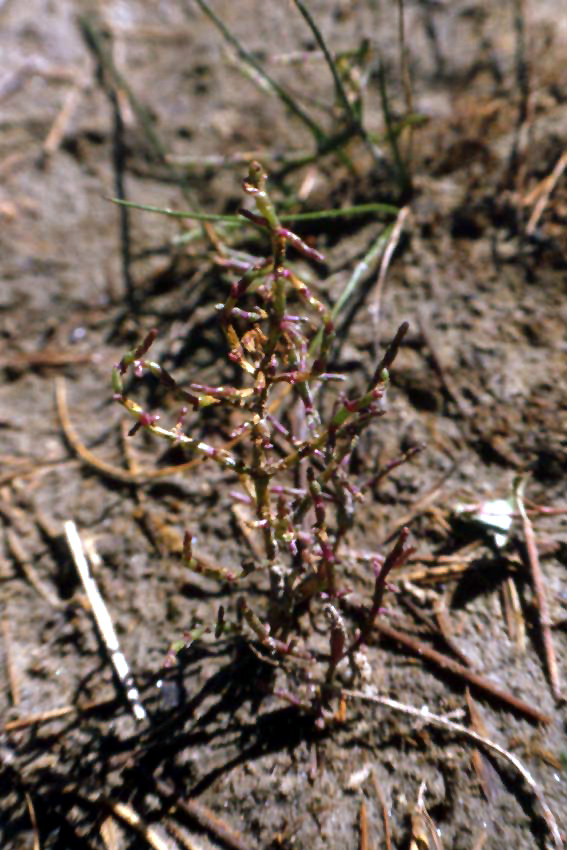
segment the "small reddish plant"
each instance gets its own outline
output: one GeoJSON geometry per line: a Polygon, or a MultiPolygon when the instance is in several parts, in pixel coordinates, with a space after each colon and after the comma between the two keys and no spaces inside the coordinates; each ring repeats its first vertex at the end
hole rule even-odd
{"type": "Polygon", "coordinates": [[[348,629],[340,602],[348,593],[341,571],[341,548],[354,522],[355,508],[363,501],[365,485],[358,484],[351,473],[351,457],[362,432],[385,412],[385,397],[391,367],[409,325],[402,323],[364,390],[355,394],[336,392],[333,406],[326,415],[318,401],[321,386],[343,382],[343,376],[330,371],[329,362],[335,331],[330,311],[310,290],[287,261],[290,249],[317,263],[324,257],[281,224],[266,187],[267,177],[259,163],[252,163],[243,190],[255,203],[256,211],[241,210],[241,214],[270,237],[270,255],[242,268],[241,261],[235,262],[235,279],[224,303],[216,305],[228,346],[228,357],[243,371],[243,386],[212,386],[194,383],[185,390],[160,364],[147,357],[157,332],[151,330],[142,343],[124,356],[113,370],[114,397],[135,420],[131,435],[142,428],[238,475],[251,513],[250,525],[261,532],[262,559],[254,558],[231,570],[202,564],[193,552],[191,535],[186,533],[183,556],[188,568],[224,582],[240,584],[244,588],[232,613],[220,608],[216,627],[210,628],[217,636],[230,630],[248,633],[257,650],[285,665],[308,666],[313,679],[313,664],[319,671],[316,703],[323,706],[335,690],[338,666],[347,659],[356,671],[357,656],[380,612],[389,572],[408,558],[407,532],[404,528],[388,555],[374,559],[375,584],[371,603],[355,628],[348,629]],[[218,448],[184,433],[184,416],[189,406],[197,411],[214,403],[245,414],[239,429],[240,443],[237,451],[218,448]],[[149,372],[184,404],[177,423],[169,429],[158,424],[159,417],[145,410],[125,393],[123,379],[131,369],[137,377],[149,372]],[[261,611],[253,608],[246,594],[246,581],[255,572],[266,576],[266,602],[261,611]],[[316,618],[321,612],[327,629],[326,650],[322,648],[319,633],[299,625],[306,611],[316,618]],[[285,413],[275,414],[283,409],[282,398],[287,395],[290,400],[285,413]]]}

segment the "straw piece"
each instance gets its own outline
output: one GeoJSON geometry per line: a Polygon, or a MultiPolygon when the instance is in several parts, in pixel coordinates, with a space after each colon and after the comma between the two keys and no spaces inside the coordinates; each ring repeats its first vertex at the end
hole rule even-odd
{"type": "Polygon", "coordinates": [[[146,719],[147,715],[145,709],[141,703],[139,693],[135,685],[125,658],[121,651],[109,612],[94,579],[91,575],[81,539],[74,521],[67,521],[64,525],[65,535],[78,573],[88,598],[100,636],[106,648],[119,681],[124,689],[135,719],[139,721],[146,719]]]}

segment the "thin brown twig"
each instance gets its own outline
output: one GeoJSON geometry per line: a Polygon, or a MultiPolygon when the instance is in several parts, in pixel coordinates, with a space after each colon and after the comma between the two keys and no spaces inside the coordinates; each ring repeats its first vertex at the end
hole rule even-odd
{"type": "Polygon", "coordinates": [[[194,29],[190,27],[183,27],[178,24],[174,27],[168,27],[160,25],[144,24],[134,24],[129,21],[112,20],[112,28],[114,35],[124,40],[138,40],[146,42],[150,40],[168,42],[181,42],[185,44],[194,37],[194,29]]]}
{"type": "MultiPolygon", "coordinates": [[[[480,748],[474,748],[472,755],[472,760],[479,784],[487,801],[492,804],[496,802],[497,790],[496,782],[501,781],[494,768],[480,748]]],[[[471,728],[479,734],[485,737],[489,737],[489,733],[479,708],[473,699],[468,687],[466,690],[466,700],[469,713],[471,728]]]]}
{"type": "Polygon", "coordinates": [[[198,824],[234,850],[251,850],[252,845],[236,830],[230,826],[207,806],[194,800],[189,800],[181,806],[198,824]]]}
{"type": "Polygon", "coordinates": [[[567,514],[567,507],[553,507],[538,505],[527,500],[526,500],[530,506],[526,509],[527,515],[533,514],[537,515],[558,516],[567,514]]]}
{"type": "Polygon", "coordinates": [[[535,536],[532,524],[526,512],[523,500],[523,490],[525,483],[525,479],[517,479],[515,485],[515,495],[517,507],[522,519],[528,561],[531,573],[542,639],[550,683],[553,695],[556,701],[561,702],[565,700],[561,690],[561,686],[555,650],[553,640],[552,629],[543,576],[541,569],[535,536]]]}
{"type": "Polygon", "coordinates": [[[552,722],[552,718],[537,708],[527,703],[508,692],[502,690],[496,686],[486,677],[467,668],[461,664],[433,649],[419,640],[396,629],[379,619],[374,624],[374,630],[388,639],[398,642],[418,656],[437,665],[442,669],[464,680],[489,696],[505,704],[511,709],[523,715],[533,721],[547,725],[552,722]]]}
{"type": "Polygon", "coordinates": [[[49,710],[35,714],[30,715],[4,724],[3,729],[4,732],[17,731],[36,725],[42,725],[73,714],[77,712],[78,708],[72,705],[69,705],[58,708],[49,710]]]}
{"type": "Polygon", "coordinates": [[[19,462],[16,467],[0,476],[0,487],[10,483],[15,480],[34,476],[34,475],[48,471],[51,467],[62,466],[67,466],[72,464],[76,464],[76,460],[69,460],[65,458],[42,461],[38,459],[34,461],[31,465],[23,461],[19,462]]]}
{"type": "Polygon", "coordinates": [[[164,825],[168,833],[172,835],[178,843],[187,850],[201,850],[202,845],[195,844],[190,836],[183,832],[179,825],[170,820],[165,821],[164,825]]]}
{"type": "Polygon", "coordinates": [[[359,839],[359,850],[369,850],[368,833],[368,820],[366,803],[364,799],[362,799],[360,804],[359,817],[359,828],[360,832],[359,839]]]}
{"type": "Polygon", "coordinates": [[[0,358],[0,368],[4,368],[19,369],[29,367],[34,368],[49,367],[54,368],[80,364],[91,364],[93,361],[93,355],[89,353],[73,351],[44,349],[40,351],[18,353],[10,357],[0,358]]]}
{"type": "Polygon", "coordinates": [[[438,726],[463,736],[502,758],[512,765],[520,774],[530,789],[539,804],[544,819],[557,850],[563,850],[564,845],[556,819],[545,799],[541,790],[531,775],[518,758],[491,740],[467,728],[444,717],[431,713],[425,705],[420,709],[385,697],[372,695],[362,692],[343,690],[342,692],[345,697],[373,703],[413,717],[426,724],[438,726]]]}
{"type": "Polygon", "coordinates": [[[514,643],[517,653],[522,655],[525,651],[525,626],[522,609],[519,596],[514,577],[510,575],[506,579],[502,587],[502,591],[504,603],[504,610],[509,636],[514,643]]]}
{"type": "MultiPolygon", "coordinates": [[[[409,559],[410,566],[406,565],[395,571],[391,577],[391,582],[400,582],[411,581],[412,583],[421,582],[429,584],[434,584],[457,578],[471,568],[471,563],[477,556],[469,555],[464,557],[440,556],[430,556],[422,554],[413,559],[409,559]],[[417,563],[411,564],[412,560],[417,563]]],[[[366,553],[350,552],[347,553],[358,560],[372,561],[374,554],[366,553]]],[[[476,541],[480,545],[482,541],[476,541]]]]}
{"type": "Polygon", "coordinates": [[[2,633],[6,671],[12,706],[17,707],[20,703],[21,693],[19,679],[17,673],[17,666],[15,665],[12,650],[12,646],[10,620],[8,618],[7,611],[5,611],[1,621],[2,629],[2,633]]]}
{"type": "Polygon", "coordinates": [[[532,235],[535,231],[541,217],[549,201],[550,196],[557,184],[567,165],[567,151],[565,151],[559,159],[553,169],[550,175],[544,179],[540,185],[542,190],[531,214],[526,227],[526,235],[532,235]]]}
{"type": "Polygon", "coordinates": [[[92,701],[86,703],[82,706],[68,705],[29,715],[7,723],[2,728],[4,732],[18,731],[24,729],[45,724],[51,722],[67,717],[74,714],[85,715],[100,709],[111,707],[117,703],[116,697],[111,697],[92,701]]]}
{"type": "Polygon", "coordinates": [[[410,563],[416,561],[426,563],[445,565],[452,565],[465,562],[469,563],[477,557],[476,552],[483,545],[482,540],[477,538],[454,552],[446,555],[440,554],[425,554],[417,555],[409,559],[410,563]]]}
{"type": "Polygon", "coordinates": [[[392,581],[406,581],[417,582],[421,581],[429,584],[433,584],[445,581],[452,578],[456,580],[457,578],[470,569],[470,561],[463,560],[453,563],[449,562],[438,565],[429,565],[424,567],[418,566],[403,567],[400,572],[392,575],[392,581]]]}
{"type": "Polygon", "coordinates": [[[380,804],[384,826],[384,837],[386,848],[386,850],[392,850],[391,837],[391,830],[389,810],[383,790],[374,770],[373,770],[371,775],[374,788],[378,797],[380,804]]]}
{"type": "Polygon", "coordinates": [[[55,380],[56,402],[57,410],[60,422],[66,441],[84,463],[104,476],[116,481],[128,484],[140,484],[157,479],[168,477],[187,470],[202,462],[201,458],[193,459],[186,463],[154,470],[145,470],[135,473],[119,468],[100,459],[85,446],[78,435],[71,421],[66,398],[66,385],[64,377],[60,377],[55,380]]]}
{"type": "Polygon", "coordinates": [[[14,560],[26,578],[39,595],[53,607],[58,608],[64,607],[65,603],[52,592],[39,577],[35,569],[27,555],[17,535],[13,529],[6,529],[6,541],[8,550],[14,560]]]}
{"type": "Polygon", "coordinates": [[[70,122],[88,85],[88,81],[86,77],[77,81],[67,93],[61,108],[52,124],[47,136],[44,141],[42,148],[43,155],[48,157],[53,155],[60,146],[63,139],[66,133],[70,122]]]}
{"type": "Polygon", "coordinates": [[[443,850],[443,846],[434,822],[425,807],[424,796],[426,788],[425,782],[422,782],[418,792],[418,797],[411,817],[412,837],[410,845],[410,850],[418,850],[423,847],[430,847],[429,837],[435,850],[443,850]]]}
{"type": "Polygon", "coordinates": [[[26,520],[27,518],[26,512],[13,503],[12,495],[9,488],[5,487],[0,489],[0,514],[13,528],[17,534],[23,537],[27,535],[28,527],[26,520]]]}
{"type": "Polygon", "coordinates": [[[467,668],[472,668],[474,665],[464,651],[459,646],[454,637],[447,606],[443,594],[438,599],[434,607],[434,614],[436,622],[445,642],[449,648],[460,660],[467,668]]]}
{"type": "Polygon", "coordinates": [[[119,830],[116,819],[110,814],[100,823],[99,829],[99,833],[105,848],[105,850],[120,850],[118,834],[119,830]]]}
{"type": "MultiPolygon", "coordinates": [[[[428,565],[426,569],[434,568],[437,565],[451,567],[466,568],[477,557],[476,552],[483,544],[482,539],[476,539],[453,553],[448,555],[418,552],[408,558],[407,564],[419,564],[428,565]]],[[[375,552],[369,551],[351,549],[346,553],[350,556],[358,560],[372,560],[375,556],[375,552]]],[[[405,577],[405,573],[406,567],[396,570],[395,575],[405,577]]]]}
{"type": "Polygon", "coordinates": [[[173,788],[161,780],[156,780],[156,786],[160,794],[170,800],[171,809],[178,809],[187,815],[203,829],[232,850],[252,850],[253,846],[239,832],[229,825],[205,805],[193,799],[186,801],[178,798],[173,788]]]}
{"type": "Polygon", "coordinates": [[[55,380],[56,405],[60,422],[66,441],[84,463],[104,476],[123,483],[132,484],[143,483],[140,475],[131,473],[130,471],[121,469],[98,458],[83,444],[74,428],[70,419],[66,398],[66,386],[64,378],[55,380]]]}
{"type": "Polygon", "coordinates": [[[28,791],[24,791],[24,795],[33,831],[33,850],[40,850],[41,845],[40,844],[39,828],[38,826],[37,817],[31,796],[28,791]]]}

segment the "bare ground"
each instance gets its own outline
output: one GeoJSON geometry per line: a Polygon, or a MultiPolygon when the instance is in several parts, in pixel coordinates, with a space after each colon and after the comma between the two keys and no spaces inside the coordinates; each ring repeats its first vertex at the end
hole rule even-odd
{"type": "MultiPolygon", "coordinates": [[[[181,533],[191,527],[208,558],[230,565],[249,553],[231,512],[233,484],[208,465],[155,478],[152,471],[181,461],[141,438],[126,455],[119,408],[111,403],[110,367],[148,327],[160,328],[157,352],[181,379],[219,380],[220,337],[211,315],[225,285],[202,241],[172,249],[172,239],[186,231],[174,221],[140,212],[127,216],[129,240],[121,238],[120,213],[104,198],[117,193],[116,174],[122,175],[128,198],[181,208],[189,204],[146,130],[153,127],[165,152],[190,159],[184,190],[204,211],[235,211],[245,168],[215,161],[253,151],[275,172],[290,153],[313,150],[311,136],[278,100],[255,84],[195,3],[79,2],[1,3],[0,150],[1,487],[0,598],[2,625],[0,784],[0,840],[3,848],[171,847],[308,848],[408,847],[425,822],[414,817],[420,787],[437,832],[424,846],[452,848],[554,847],[553,835],[540,801],[544,798],[564,837],[567,821],[566,708],[552,694],[521,522],[516,516],[507,546],[498,549],[485,529],[456,516],[457,505],[509,498],[516,476],[523,475],[544,578],[559,674],[566,675],[567,532],[565,179],[560,173],[536,223],[531,218],[567,143],[566,25],[560,2],[493,4],[488,2],[406,3],[406,32],[414,111],[422,117],[414,133],[410,214],[383,290],[378,334],[369,312],[377,293],[371,284],[347,314],[337,363],[356,383],[403,319],[411,332],[396,364],[389,413],[360,448],[361,473],[369,472],[423,439],[428,450],[392,474],[363,506],[344,564],[355,598],[368,597],[372,572],[364,553],[379,551],[400,524],[408,523],[417,552],[389,598],[385,623],[449,657],[462,653],[482,677],[550,718],[539,725],[477,686],[470,689],[488,737],[522,761],[537,785],[539,800],[513,764],[494,755],[479,756],[467,738],[379,705],[349,700],[345,718],[319,731],[310,716],[269,693],[270,672],[243,645],[197,641],[175,669],[162,673],[166,649],[190,624],[209,621],[219,603],[235,603],[226,589],[187,574],[179,559],[181,533]],[[101,646],[64,539],[63,522],[72,519],[101,558],[95,573],[151,720],[136,725],[101,646]],[[101,76],[77,16],[96,12],[95,24],[111,33],[113,62],[148,113],[136,114],[124,88],[101,76]],[[92,455],[79,456],[55,393],[55,379],[66,392],[71,425],[92,455]],[[124,824],[134,811],[155,831],[124,824]],[[138,466],[141,485],[126,480],[138,466]]],[[[338,120],[329,73],[293,4],[217,2],[214,9],[243,42],[325,127],[338,120]]],[[[394,113],[404,115],[395,8],[386,3],[312,3],[310,7],[334,52],[349,51],[370,40],[365,121],[370,132],[384,133],[376,69],[378,52],[385,63],[394,113]]],[[[464,680],[382,635],[367,651],[375,693],[470,724],[464,680]]],[[[334,155],[275,181],[282,204],[303,189],[310,210],[397,198],[391,168],[375,168],[362,144],[352,142],[353,173],[334,155]]],[[[329,260],[321,291],[333,303],[381,225],[365,219],[307,229],[329,260]]],[[[193,427],[220,445],[231,424],[213,416],[193,427]]]]}

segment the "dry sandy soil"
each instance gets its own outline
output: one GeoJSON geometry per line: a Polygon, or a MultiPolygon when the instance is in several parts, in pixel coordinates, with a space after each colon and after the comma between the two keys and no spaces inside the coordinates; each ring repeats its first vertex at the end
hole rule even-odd
{"type": "MultiPolygon", "coordinates": [[[[243,848],[317,850],[425,847],[459,850],[559,847],[567,834],[567,712],[552,688],[522,520],[516,515],[504,547],[484,526],[457,515],[458,505],[509,499],[520,474],[540,561],[559,676],[567,693],[567,416],[567,185],[563,172],[567,142],[567,18],[562,2],[417,2],[405,3],[406,48],[414,122],[409,187],[401,200],[378,87],[382,62],[394,125],[408,115],[408,91],[401,72],[397,4],[371,0],[309,3],[328,44],[363,91],[365,126],[380,148],[375,162],[359,139],[298,169],[284,165],[294,156],[314,153],[313,137],[246,65],[193,0],[101,0],[99,4],[67,0],[4,0],[0,4],[0,435],[0,709],[0,843],[3,848],[243,848]],[[156,356],[181,380],[222,381],[224,349],[213,312],[227,285],[206,240],[178,241],[192,225],[138,211],[122,215],[106,198],[120,193],[138,202],[219,213],[236,211],[250,151],[269,167],[280,204],[311,210],[374,202],[405,203],[410,209],[381,293],[379,322],[372,320],[377,274],[368,275],[340,322],[335,366],[360,383],[402,319],[411,329],[394,368],[389,411],[359,447],[360,473],[371,472],[422,440],[428,448],[381,483],[361,508],[342,564],[356,595],[367,598],[372,584],[368,552],[382,552],[396,529],[408,523],[416,553],[394,581],[381,622],[478,674],[476,684],[382,633],[367,648],[372,692],[475,728],[520,761],[534,782],[496,751],[476,750],[470,738],[386,706],[355,700],[322,731],[310,715],[269,692],[270,670],[241,641],[202,639],[181,655],[179,666],[162,671],[168,646],[193,624],[210,622],[220,602],[234,607],[234,594],[220,584],[188,574],[179,557],[181,534],[189,527],[210,560],[236,565],[251,552],[231,509],[236,482],[209,465],[157,473],[186,460],[148,439],[124,440],[123,410],[112,402],[110,368],[150,326],[159,328],[156,356]],[[100,641],[62,530],[70,519],[95,554],[94,571],[148,716],[137,723],[100,641]],[[92,32],[114,64],[101,68],[92,32]],[[522,705],[489,695],[490,684],[522,705]],[[421,783],[426,815],[417,806],[421,783]]],[[[329,134],[341,127],[329,68],[294,3],[214,0],[215,12],[261,64],[329,134]]],[[[332,305],[384,224],[369,216],[301,229],[327,257],[327,269],[314,286],[332,305]]],[[[232,425],[214,413],[191,423],[192,432],[221,446],[232,425]]],[[[148,381],[139,390],[156,409],[168,401],[148,381]]],[[[262,598],[262,581],[249,590],[262,598]]],[[[400,142],[408,158],[407,129],[400,142]]]]}

